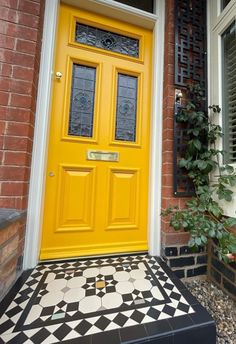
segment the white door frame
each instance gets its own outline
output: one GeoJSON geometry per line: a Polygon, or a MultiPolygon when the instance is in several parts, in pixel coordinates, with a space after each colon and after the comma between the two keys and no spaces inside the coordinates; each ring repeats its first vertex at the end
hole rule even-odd
{"type": "MultiPolygon", "coordinates": [[[[46,168],[47,164],[48,140],[49,132],[52,85],[54,74],[53,70],[54,64],[55,44],[58,15],[58,11],[60,4],[60,0],[46,0],[40,69],[36,110],[36,114],[34,138],[30,182],[28,209],[23,267],[25,270],[36,266],[39,260],[39,252],[40,248],[44,198],[46,168]]],[[[165,0],[155,0],[156,15],[147,13],[111,0],[63,0],[68,4],[75,5],[102,13],[106,10],[106,14],[112,17],[120,19],[128,16],[127,20],[131,23],[135,23],[147,28],[153,28],[153,65],[152,108],[151,139],[150,160],[149,207],[149,222],[148,226],[149,236],[149,255],[160,255],[160,241],[161,223],[160,219],[161,205],[161,176],[162,154],[162,110],[163,88],[164,38],[165,6],[165,0]]]]}

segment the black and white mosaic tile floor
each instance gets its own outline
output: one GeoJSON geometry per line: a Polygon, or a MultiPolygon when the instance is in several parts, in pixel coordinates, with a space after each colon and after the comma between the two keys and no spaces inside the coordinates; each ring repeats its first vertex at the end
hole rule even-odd
{"type": "MultiPolygon", "coordinates": [[[[66,343],[91,344],[110,343],[114,344],[125,343],[180,343],[180,333],[184,331],[193,332],[200,327],[205,328],[208,339],[207,344],[216,343],[210,339],[214,337],[214,323],[206,312],[160,259],[144,255],[71,261],[40,265],[33,271],[7,308],[0,321],[1,343],[66,343]]],[[[182,339],[181,344],[185,343],[182,339]]]]}

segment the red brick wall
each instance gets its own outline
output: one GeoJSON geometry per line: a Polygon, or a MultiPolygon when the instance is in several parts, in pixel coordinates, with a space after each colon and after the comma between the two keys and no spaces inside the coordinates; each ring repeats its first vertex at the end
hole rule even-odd
{"type": "MultiPolygon", "coordinates": [[[[162,170],[162,209],[166,209],[170,204],[182,207],[184,203],[184,199],[173,197],[173,122],[175,95],[174,74],[174,50],[175,46],[174,27],[174,0],[166,0],[165,37],[164,73],[164,87],[163,91],[164,96],[163,101],[163,148],[162,157],[163,161],[162,170]]],[[[162,218],[162,246],[169,246],[177,244],[183,244],[187,242],[189,237],[187,233],[181,232],[176,232],[169,227],[167,218],[162,218]]]]}
{"type": "Polygon", "coordinates": [[[0,208],[9,208],[26,209],[27,203],[30,167],[34,128],[34,121],[38,78],[40,55],[44,6],[44,0],[0,0],[0,208]]]}
{"type": "MultiPolygon", "coordinates": [[[[27,206],[29,178],[33,139],[35,111],[39,68],[44,8],[44,0],[0,0],[0,208],[13,208],[25,210],[27,206]]],[[[25,219],[0,230],[0,300],[20,274],[24,244],[25,228],[25,219]]]]}

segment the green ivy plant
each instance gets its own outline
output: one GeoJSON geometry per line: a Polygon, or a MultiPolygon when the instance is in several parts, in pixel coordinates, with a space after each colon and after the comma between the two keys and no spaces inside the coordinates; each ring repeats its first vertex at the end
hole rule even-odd
{"type": "Polygon", "coordinates": [[[189,246],[194,249],[207,243],[209,238],[216,239],[217,245],[217,253],[220,259],[228,261],[236,256],[236,239],[230,230],[232,226],[236,225],[236,218],[232,218],[224,216],[223,210],[219,204],[219,200],[223,200],[227,202],[231,202],[233,193],[232,189],[236,184],[236,174],[233,167],[227,164],[225,165],[220,164],[220,158],[224,157],[224,152],[216,148],[216,141],[222,137],[222,128],[216,124],[215,117],[220,115],[221,110],[218,105],[209,106],[209,114],[199,111],[200,104],[203,99],[203,94],[199,86],[195,85],[190,88],[191,99],[187,102],[186,106],[182,107],[178,113],[176,119],[178,123],[186,129],[187,135],[186,148],[184,154],[179,161],[179,165],[187,174],[193,183],[195,191],[195,196],[186,201],[186,206],[183,210],[176,207],[170,207],[161,213],[164,216],[168,216],[170,220],[170,226],[177,230],[183,230],[190,233],[190,237],[189,246]],[[213,176],[214,182],[210,181],[213,176]]]}

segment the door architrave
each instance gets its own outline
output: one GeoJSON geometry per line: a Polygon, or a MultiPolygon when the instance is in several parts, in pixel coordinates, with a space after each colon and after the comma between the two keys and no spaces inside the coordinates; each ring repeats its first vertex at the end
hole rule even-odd
{"type": "MultiPolygon", "coordinates": [[[[52,83],[55,48],[56,33],[60,0],[46,0],[40,68],[36,109],[36,116],[30,182],[28,209],[26,228],[25,245],[23,265],[23,270],[33,268],[37,265],[39,258],[39,251],[41,239],[41,234],[45,184],[50,116],[52,83]]],[[[126,13],[128,21],[140,19],[140,26],[153,29],[153,78],[152,89],[155,96],[152,100],[150,158],[150,165],[149,202],[148,206],[149,212],[148,230],[149,246],[149,254],[155,256],[160,254],[161,243],[160,242],[161,223],[160,219],[161,207],[161,175],[162,153],[162,115],[163,81],[164,43],[165,0],[155,0],[155,8],[157,15],[149,14],[144,12],[110,0],[81,0],[80,4],[84,7],[86,3],[96,11],[96,8],[107,12],[115,18],[116,14],[118,18],[122,14],[126,13]]],[[[64,0],[68,4],[75,5],[74,0],[64,0]]]]}

